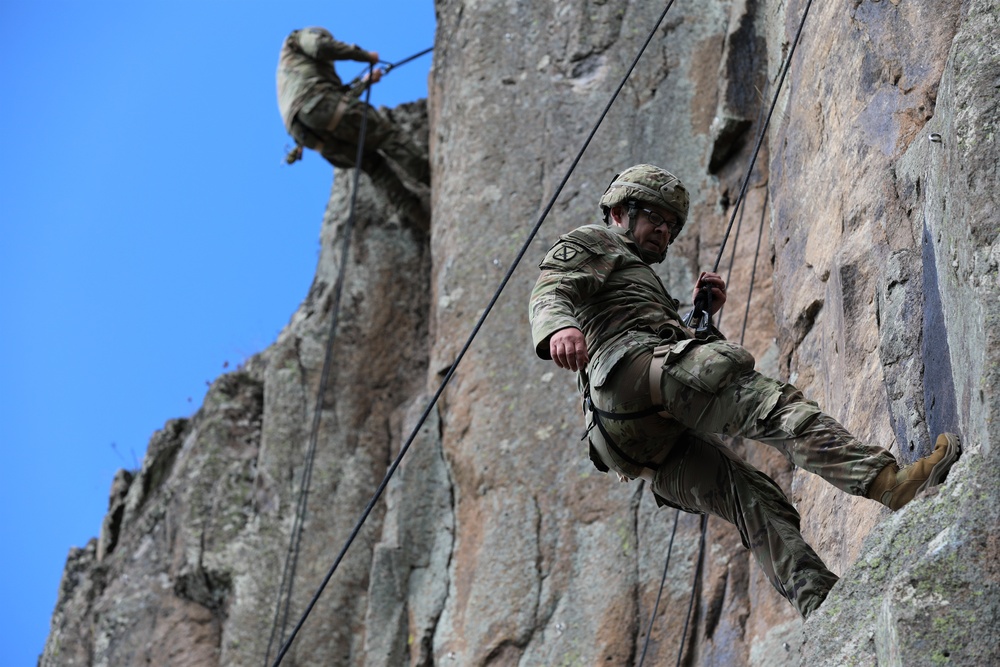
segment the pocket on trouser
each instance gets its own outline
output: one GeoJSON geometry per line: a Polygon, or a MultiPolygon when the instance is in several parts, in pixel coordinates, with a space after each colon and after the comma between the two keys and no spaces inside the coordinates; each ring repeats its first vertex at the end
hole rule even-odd
{"type": "Polygon", "coordinates": [[[780,397],[773,411],[763,412],[759,420],[773,431],[791,438],[798,436],[804,431],[806,426],[813,422],[818,415],[822,414],[816,402],[805,399],[801,392],[791,384],[781,384],[780,397]]]}
{"type": "Polygon", "coordinates": [[[716,399],[716,395],[741,376],[753,370],[754,358],[747,350],[738,345],[723,341],[689,346],[681,357],[671,360],[670,355],[663,366],[660,381],[663,402],[668,412],[677,420],[690,427],[697,427],[702,417],[716,399]]]}
{"type": "Polygon", "coordinates": [[[672,362],[668,360],[662,370],[685,385],[704,392],[713,394],[730,384],[741,375],[754,368],[755,361],[752,355],[742,346],[724,341],[714,341],[709,343],[689,346],[684,354],[672,362]]]}
{"type": "Polygon", "coordinates": [[[794,386],[757,373],[750,373],[740,378],[736,387],[731,387],[725,392],[729,404],[728,411],[733,423],[733,429],[724,431],[767,442],[797,437],[821,412],[815,402],[806,400],[794,386]]]}

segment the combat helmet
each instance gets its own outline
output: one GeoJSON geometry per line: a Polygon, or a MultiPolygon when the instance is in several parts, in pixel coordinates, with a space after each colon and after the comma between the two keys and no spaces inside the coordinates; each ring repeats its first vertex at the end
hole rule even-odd
{"type": "Polygon", "coordinates": [[[332,40],[333,36],[331,32],[325,28],[317,26],[310,26],[310,27],[303,28],[301,32],[307,33],[311,33],[322,39],[327,39],[332,40]]]}
{"type": "MultiPolygon", "coordinates": [[[[627,205],[631,202],[642,202],[663,208],[676,214],[678,218],[678,224],[673,230],[671,244],[686,221],[689,209],[689,194],[678,178],[666,170],[651,164],[640,164],[630,167],[614,177],[599,202],[606,224],[611,209],[616,206],[627,205]]],[[[630,219],[630,232],[632,224],[630,219]]]]}

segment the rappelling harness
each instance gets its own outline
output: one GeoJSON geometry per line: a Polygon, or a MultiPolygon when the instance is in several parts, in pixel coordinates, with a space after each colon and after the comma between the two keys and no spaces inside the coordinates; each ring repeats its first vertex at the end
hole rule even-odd
{"type": "MultiPolygon", "coordinates": [[[[663,403],[660,381],[662,376],[664,359],[676,342],[655,347],[648,371],[650,399],[653,405],[643,410],[622,413],[604,410],[595,405],[591,395],[589,377],[586,371],[581,371],[583,383],[583,407],[585,413],[590,413],[587,419],[588,425],[581,440],[587,439],[595,426],[600,433],[605,443],[619,459],[631,465],[652,473],[659,464],[652,462],[644,462],[633,458],[620,447],[603,422],[601,418],[619,421],[628,421],[637,420],[656,415],[668,419],[672,417],[663,403]]],[[[590,459],[600,471],[607,473],[610,469],[591,443],[590,450],[590,459]]],[[[641,477],[647,477],[644,472],[641,477]]]]}
{"type": "MultiPolygon", "coordinates": [[[[324,141],[319,135],[303,123],[297,117],[292,120],[290,133],[296,144],[286,155],[284,159],[285,164],[291,165],[302,159],[304,147],[322,153],[324,146],[324,141]]],[[[355,99],[352,85],[345,85],[342,90],[343,94],[336,107],[333,115],[323,131],[331,134],[338,126],[347,110],[355,99]]],[[[366,89],[371,83],[365,82],[366,89]]]]}

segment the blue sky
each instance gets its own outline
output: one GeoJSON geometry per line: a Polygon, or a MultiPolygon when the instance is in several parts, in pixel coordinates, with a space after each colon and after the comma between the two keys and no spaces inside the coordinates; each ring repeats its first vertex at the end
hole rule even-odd
{"type": "MultiPolygon", "coordinates": [[[[139,465],[150,436],[169,419],[195,413],[211,380],[272,343],[308,291],[317,260],[319,231],[333,170],[313,152],[291,168],[281,163],[289,141],[276,108],[274,72],[281,40],[292,29],[317,24],[393,63],[434,44],[433,0],[388,0],[378,4],[297,0],[4,0],[0,5],[0,128],[4,146],[0,191],[0,417],[5,458],[0,474],[3,665],[34,665],[44,645],[67,552],[98,535],[114,471],[139,465]]],[[[372,103],[389,106],[426,96],[430,55],[393,71],[373,89],[372,103]]],[[[345,79],[364,71],[361,63],[342,63],[337,69],[345,79]]]]}

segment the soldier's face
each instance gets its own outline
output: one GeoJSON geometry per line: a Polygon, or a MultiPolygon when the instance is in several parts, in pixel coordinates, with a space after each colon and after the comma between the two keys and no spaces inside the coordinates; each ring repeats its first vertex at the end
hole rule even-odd
{"type": "MultiPolygon", "coordinates": [[[[646,250],[661,255],[665,252],[671,239],[671,231],[677,223],[677,214],[655,206],[641,203],[636,210],[636,217],[633,232],[633,237],[637,245],[646,250]],[[655,225],[651,217],[658,219],[655,225]]],[[[615,223],[627,229],[628,223],[628,215],[623,206],[617,215],[612,209],[612,217],[615,223]]]]}

